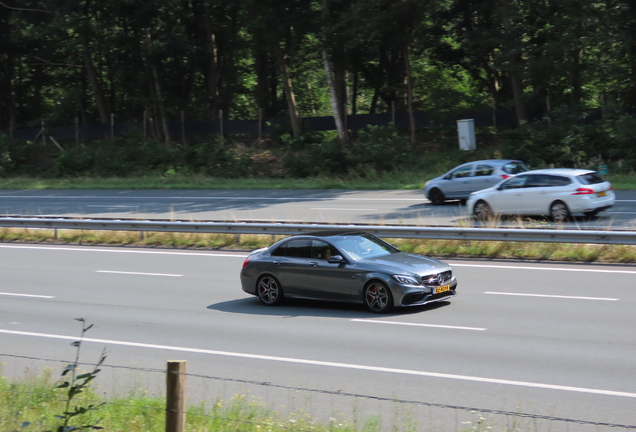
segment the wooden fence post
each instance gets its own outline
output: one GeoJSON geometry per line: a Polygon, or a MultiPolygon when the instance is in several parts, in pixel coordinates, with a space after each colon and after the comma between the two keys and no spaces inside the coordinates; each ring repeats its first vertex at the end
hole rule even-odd
{"type": "Polygon", "coordinates": [[[224,136],[223,117],[223,111],[221,108],[219,111],[219,133],[220,137],[222,137],[224,136]]]}
{"type": "Polygon", "coordinates": [[[258,141],[260,142],[262,141],[263,125],[263,109],[261,108],[259,108],[258,113],[258,141]]]}
{"type": "Polygon", "coordinates": [[[184,110],[181,110],[181,127],[182,143],[184,144],[186,143],[185,130],[185,115],[184,110]]]}
{"type": "Polygon", "coordinates": [[[167,371],[166,416],[166,432],[185,432],[186,407],[185,403],[186,401],[186,361],[181,360],[179,361],[168,361],[167,371]]]}
{"type": "Polygon", "coordinates": [[[110,136],[112,142],[114,139],[114,121],[115,115],[116,114],[112,113],[110,115],[110,136]]]}

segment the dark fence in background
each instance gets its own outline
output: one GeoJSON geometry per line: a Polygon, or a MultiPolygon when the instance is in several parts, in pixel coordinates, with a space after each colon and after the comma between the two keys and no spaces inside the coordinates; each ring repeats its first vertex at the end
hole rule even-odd
{"type": "MultiPolygon", "coordinates": [[[[117,123],[114,119],[111,125],[83,125],[60,127],[47,127],[45,123],[42,127],[2,131],[18,140],[34,141],[44,134],[57,141],[105,139],[126,135],[132,131],[137,131],[149,137],[157,136],[154,131],[162,127],[154,124],[150,121],[117,123]]],[[[275,132],[276,128],[286,127],[288,120],[279,118],[271,118],[259,120],[194,121],[168,121],[168,129],[173,140],[192,139],[208,139],[215,136],[244,134],[258,136],[275,132]]],[[[516,127],[517,123],[514,111],[501,111],[496,113],[474,112],[467,112],[449,116],[431,116],[423,112],[416,112],[414,116],[416,128],[427,128],[433,125],[452,125],[454,121],[462,119],[474,119],[476,127],[496,127],[504,129],[516,127]]],[[[352,115],[347,116],[346,125],[348,130],[357,130],[372,126],[382,126],[394,123],[398,128],[405,129],[411,128],[408,113],[389,113],[352,115]]],[[[336,130],[334,117],[310,117],[302,119],[304,131],[327,131],[336,130]]]]}

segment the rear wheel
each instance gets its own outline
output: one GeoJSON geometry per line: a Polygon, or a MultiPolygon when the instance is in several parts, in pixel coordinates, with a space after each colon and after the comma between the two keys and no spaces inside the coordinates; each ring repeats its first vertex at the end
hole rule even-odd
{"type": "Polygon", "coordinates": [[[262,303],[269,306],[273,306],[281,304],[283,301],[284,296],[282,287],[276,278],[272,276],[266,275],[258,279],[257,288],[257,293],[259,298],[262,303]]]}
{"type": "Polygon", "coordinates": [[[429,192],[429,196],[428,197],[432,204],[437,205],[439,205],[443,203],[445,199],[444,195],[440,189],[434,188],[429,192]]]}
{"type": "Polygon", "coordinates": [[[556,201],[550,205],[550,215],[555,222],[563,222],[569,219],[570,215],[569,209],[565,203],[561,201],[556,201]]]}
{"type": "Polygon", "coordinates": [[[474,206],[473,213],[476,219],[481,221],[485,221],[489,220],[492,216],[492,211],[488,203],[480,199],[474,206]]]}
{"type": "Polygon", "coordinates": [[[365,306],[371,311],[375,313],[384,313],[391,309],[393,305],[392,297],[389,289],[383,282],[375,281],[366,286],[364,293],[364,298],[365,306]]]}

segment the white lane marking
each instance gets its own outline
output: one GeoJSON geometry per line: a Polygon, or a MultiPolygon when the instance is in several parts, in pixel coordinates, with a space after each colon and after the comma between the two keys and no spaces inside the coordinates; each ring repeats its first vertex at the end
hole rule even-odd
{"type": "Polygon", "coordinates": [[[42,298],[51,299],[55,297],[53,296],[39,295],[23,294],[13,293],[8,293],[0,292],[0,295],[7,296],[30,297],[28,298],[42,298]]]}
{"type": "Polygon", "coordinates": [[[137,208],[141,206],[136,205],[88,205],[85,207],[89,207],[108,208],[137,208]]]}
{"type": "Polygon", "coordinates": [[[133,272],[114,271],[104,270],[98,270],[95,272],[100,273],[122,274],[130,275],[134,275],[155,276],[177,277],[181,277],[184,275],[170,274],[149,273],[133,272]]]}
{"type": "Polygon", "coordinates": [[[636,200],[615,200],[615,202],[636,202],[636,200]]]}
{"type": "MultiPolygon", "coordinates": [[[[83,342],[88,342],[124,346],[155,349],[222,356],[257,360],[274,361],[298,364],[368,371],[437,378],[459,380],[485,383],[564,391],[631,398],[636,398],[636,393],[568,386],[528,382],[471,376],[440,373],[402,369],[343,363],[312,360],[242,353],[180,347],[100,339],[84,338],[83,342]]],[[[0,329],[0,333],[21,336],[28,336],[75,341],[78,337],[7,330],[0,329]]]]}
{"type": "Polygon", "coordinates": [[[0,245],[0,248],[30,249],[43,250],[79,251],[84,252],[95,252],[118,253],[152,254],[171,255],[192,255],[197,256],[220,257],[232,257],[243,258],[247,257],[247,254],[234,254],[212,253],[182,252],[156,251],[131,250],[115,249],[95,249],[88,247],[87,248],[63,247],[27,246],[21,245],[0,245]]]}
{"type": "Polygon", "coordinates": [[[378,209],[374,209],[354,208],[310,208],[310,210],[320,210],[339,211],[378,211],[378,209]]]}
{"type": "Polygon", "coordinates": [[[606,211],[606,213],[611,214],[636,214],[636,212],[628,212],[612,211],[606,211]]]}
{"type": "Polygon", "coordinates": [[[463,267],[486,268],[509,269],[523,269],[530,270],[553,271],[580,272],[614,273],[623,274],[636,274],[636,271],[622,270],[614,270],[592,269],[570,269],[566,268],[544,267],[522,266],[514,266],[492,265],[471,264],[467,264],[453,263],[452,266],[455,267],[463,267]]]}
{"type": "Polygon", "coordinates": [[[553,295],[531,294],[517,293],[495,292],[484,292],[484,294],[499,295],[516,296],[539,297],[551,298],[570,299],[590,300],[605,301],[617,301],[620,299],[614,298],[600,298],[592,297],[570,296],[553,295]]]}
{"type": "Polygon", "coordinates": [[[236,221],[256,221],[275,222],[302,222],[304,223],[306,221],[300,220],[280,219],[257,219],[251,218],[249,219],[236,219],[236,221]]]}
{"type": "Polygon", "coordinates": [[[429,324],[413,323],[399,322],[387,321],[383,321],[368,319],[353,319],[350,321],[359,322],[385,324],[400,325],[409,326],[430,327],[435,328],[456,329],[460,330],[483,331],[488,330],[485,328],[463,327],[459,326],[439,325],[429,324]]]}

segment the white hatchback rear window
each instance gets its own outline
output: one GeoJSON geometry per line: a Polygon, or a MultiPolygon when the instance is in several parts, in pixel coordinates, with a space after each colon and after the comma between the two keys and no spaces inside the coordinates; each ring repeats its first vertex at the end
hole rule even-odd
{"type": "Polygon", "coordinates": [[[581,175],[577,177],[581,183],[586,185],[597,184],[605,182],[605,180],[599,175],[595,172],[591,172],[593,173],[589,173],[581,175]]]}

